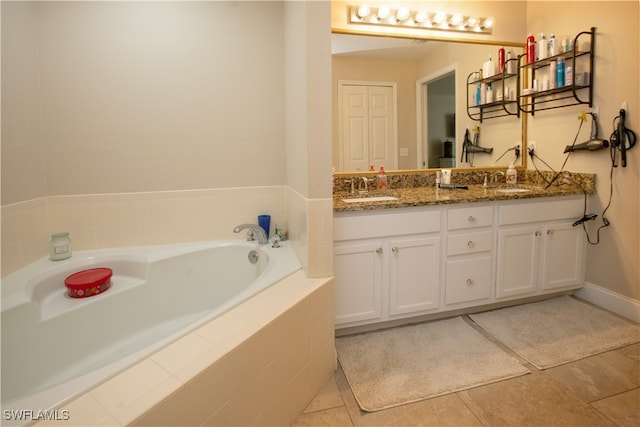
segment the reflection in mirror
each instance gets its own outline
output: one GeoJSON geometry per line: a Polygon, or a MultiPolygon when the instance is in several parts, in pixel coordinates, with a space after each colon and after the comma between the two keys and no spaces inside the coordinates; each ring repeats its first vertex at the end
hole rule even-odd
{"type": "MultiPolygon", "coordinates": [[[[334,166],[338,172],[367,171],[372,164],[376,170],[382,165],[388,170],[400,169],[404,170],[449,167],[505,167],[516,160],[516,151],[512,148],[523,141],[523,118],[513,114],[476,122],[467,113],[468,102],[475,103],[475,84],[467,85],[469,75],[478,71],[490,56],[495,62],[500,45],[408,39],[344,34],[332,34],[332,78],[334,87],[333,114],[333,140],[334,166]],[[392,92],[383,97],[374,94],[380,87],[391,87],[392,92]],[[359,88],[359,96],[345,96],[354,86],[359,88]]],[[[522,52],[522,48],[505,46],[515,59],[522,52]]],[[[507,82],[511,94],[515,94],[516,78],[507,82]]],[[[523,164],[520,156],[515,165],[523,164]]]]}

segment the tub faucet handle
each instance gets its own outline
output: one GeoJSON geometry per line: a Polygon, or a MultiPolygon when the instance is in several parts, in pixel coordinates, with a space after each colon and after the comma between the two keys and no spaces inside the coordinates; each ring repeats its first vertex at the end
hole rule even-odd
{"type": "Polygon", "coordinates": [[[257,237],[259,244],[264,244],[268,243],[268,239],[266,233],[259,225],[255,224],[243,224],[236,226],[233,230],[234,233],[238,233],[243,230],[247,229],[249,230],[247,234],[248,238],[247,241],[253,241],[257,237]]]}

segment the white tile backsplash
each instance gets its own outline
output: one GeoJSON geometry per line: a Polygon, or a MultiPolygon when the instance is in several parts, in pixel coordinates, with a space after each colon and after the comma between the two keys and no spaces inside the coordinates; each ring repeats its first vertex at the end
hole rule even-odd
{"type": "Polygon", "coordinates": [[[232,231],[237,224],[248,222],[257,224],[257,214],[271,214],[271,233],[277,224],[286,224],[292,243],[305,270],[313,277],[324,277],[332,274],[331,248],[333,207],[331,199],[309,200],[286,186],[269,186],[177,191],[67,196],[55,196],[2,206],[2,277],[48,254],[50,233],[69,231],[73,250],[85,250],[103,248],[163,244],[205,240],[236,239],[240,237],[232,231]]]}

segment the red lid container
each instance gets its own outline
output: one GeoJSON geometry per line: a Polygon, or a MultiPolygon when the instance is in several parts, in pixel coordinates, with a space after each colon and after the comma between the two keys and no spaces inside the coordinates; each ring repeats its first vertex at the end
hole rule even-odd
{"type": "Polygon", "coordinates": [[[111,278],[113,273],[110,268],[92,268],[75,273],[69,276],[65,280],[65,285],[68,290],[68,295],[73,298],[83,298],[93,296],[101,293],[109,289],[111,285],[111,278]]]}

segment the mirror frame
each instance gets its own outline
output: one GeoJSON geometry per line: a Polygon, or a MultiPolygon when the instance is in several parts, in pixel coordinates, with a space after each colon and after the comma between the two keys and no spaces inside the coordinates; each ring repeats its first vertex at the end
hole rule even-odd
{"type": "MultiPolygon", "coordinates": [[[[525,43],[496,41],[488,40],[480,40],[460,38],[453,38],[426,36],[422,36],[414,34],[407,34],[393,33],[381,31],[370,32],[361,30],[354,30],[339,28],[332,26],[331,33],[338,34],[385,37],[432,41],[462,43],[493,46],[516,47],[525,50],[525,43]]],[[[523,112],[520,114],[521,128],[521,148],[522,165],[515,166],[517,170],[526,170],[528,157],[525,153],[527,153],[527,124],[528,114],[523,112]]],[[[389,170],[385,172],[392,174],[427,173],[433,173],[441,168],[425,168],[421,169],[389,170]]],[[[460,171],[499,170],[505,169],[504,166],[483,166],[481,167],[456,167],[455,170],[460,171]]],[[[341,176],[348,177],[356,175],[359,176],[374,175],[378,172],[360,171],[347,171],[343,172],[334,172],[334,176],[341,176]]]]}

